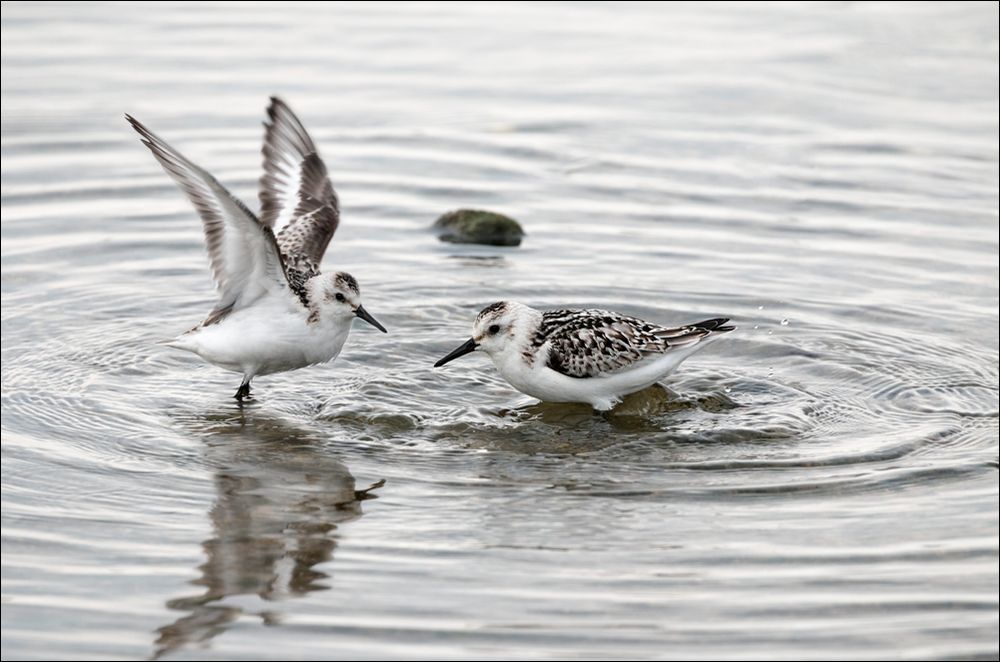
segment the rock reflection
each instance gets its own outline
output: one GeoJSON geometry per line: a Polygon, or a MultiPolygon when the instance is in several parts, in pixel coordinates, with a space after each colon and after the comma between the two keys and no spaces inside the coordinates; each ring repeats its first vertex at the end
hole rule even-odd
{"type": "Polygon", "coordinates": [[[376,497],[371,491],[385,483],[381,481],[359,491],[347,467],[307,431],[251,412],[238,411],[213,415],[183,422],[205,441],[205,462],[215,468],[216,500],[210,512],[213,535],[203,543],[206,560],[200,567],[201,577],[192,583],[205,587],[200,594],[168,600],[167,607],[186,614],[157,630],[154,658],[160,658],[180,648],[192,645],[205,646],[242,615],[253,615],[266,625],[280,624],[281,614],[272,603],[327,588],[328,574],[317,567],[331,560],[337,544],[337,527],[362,515],[361,501],[376,497]]]}

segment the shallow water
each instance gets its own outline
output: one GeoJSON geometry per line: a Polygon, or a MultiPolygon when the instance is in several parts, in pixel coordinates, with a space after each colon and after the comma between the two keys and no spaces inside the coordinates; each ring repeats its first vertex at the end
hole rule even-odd
{"type": "Polygon", "coordinates": [[[687,657],[864,658],[998,657],[998,48],[997,5],[632,6],[616,5],[398,6],[46,6],[3,4],[2,202],[3,658],[687,657]],[[121,118],[132,112],[255,206],[263,109],[271,92],[285,96],[317,139],[341,197],[344,220],[324,263],[357,275],[368,307],[391,331],[387,337],[359,324],[336,363],[256,380],[256,401],[240,410],[231,399],[239,377],[154,344],[198,322],[213,296],[197,216],[121,118]],[[572,405],[542,405],[511,390],[479,355],[434,371],[429,365],[466,337],[475,310],[502,296],[541,306],[601,306],[672,324],[725,314],[741,329],[688,361],[674,377],[603,417],[572,405]],[[427,229],[438,214],[461,205],[490,208],[520,218],[529,234],[520,249],[442,245],[427,229]]]}

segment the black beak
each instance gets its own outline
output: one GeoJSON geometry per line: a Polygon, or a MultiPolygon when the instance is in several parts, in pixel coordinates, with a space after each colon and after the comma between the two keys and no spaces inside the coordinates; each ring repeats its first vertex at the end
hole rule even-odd
{"type": "Polygon", "coordinates": [[[388,332],[377,320],[360,305],[354,311],[356,316],[367,322],[384,333],[388,332]]]}
{"type": "Polygon", "coordinates": [[[435,363],[433,367],[440,367],[449,362],[457,358],[476,350],[479,345],[471,337],[470,339],[450,353],[435,363]]]}

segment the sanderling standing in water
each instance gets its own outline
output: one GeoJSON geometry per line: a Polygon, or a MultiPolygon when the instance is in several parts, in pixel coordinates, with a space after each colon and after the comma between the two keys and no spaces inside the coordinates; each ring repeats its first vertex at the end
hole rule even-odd
{"type": "Polygon", "coordinates": [[[281,99],[271,98],[263,148],[264,168],[259,194],[262,210],[260,219],[206,171],[187,159],[132,117],[125,115],[145,144],[194,205],[202,219],[211,267],[220,299],[201,324],[164,344],[195,353],[210,363],[244,375],[235,397],[241,402],[250,396],[250,382],[255,376],[287,371],[330,361],[338,356],[347,338],[354,318],[359,317],[385,333],[386,329],[362,307],[357,279],[344,271],[321,275],[319,265],[339,222],[338,200],[316,147],[299,120],[281,99]]]}
{"type": "Polygon", "coordinates": [[[680,327],[669,328],[617,313],[597,309],[540,311],[517,302],[497,302],[483,309],[474,321],[472,338],[433,365],[438,367],[478,349],[488,354],[503,377],[518,390],[543,401],[588,403],[597,410],[609,410],[625,396],[652,385],[673,371],[684,359],[735,327],[725,325],[729,318],[715,318],[680,327]]]}

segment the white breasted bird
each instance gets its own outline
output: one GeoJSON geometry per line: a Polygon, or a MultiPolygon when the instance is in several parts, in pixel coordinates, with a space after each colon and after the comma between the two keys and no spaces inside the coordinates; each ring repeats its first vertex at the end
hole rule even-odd
{"type": "Polygon", "coordinates": [[[345,272],[320,273],[319,264],[339,222],[338,200],[316,147],[299,120],[281,99],[271,98],[263,148],[264,172],[260,182],[261,215],[260,219],[205,170],[194,164],[132,117],[125,116],[160,163],[192,202],[203,222],[211,268],[220,298],[201,324],[164,344],[195,353],[214,365],[243,374],[235,397],[241,402],[250,396],[250,382],[255,376],[287,371],[330,361],[339,355],[356,316],[386,333],[386,329],[363,308],[357,279],[345,272]]]}
{"type": "Polygon", "coordinates": [[[597,410],[609,410],[625,396],[650,386],[669,374],[686,358],[735,327],[726,325],[728,318],[715,318],[679,327],[669,328],[618,313],[594,309],[541,311],[519,303],[502,301],[487,306],[476,317],[471,338],[435,364],[439,367],[463,355],[480,350],[490,357],[502,376],[517,390],[543,401],[588,403],[597,410]]]}

